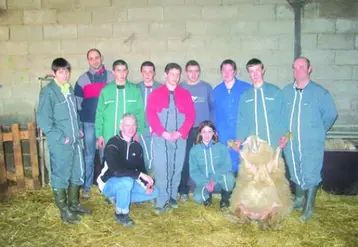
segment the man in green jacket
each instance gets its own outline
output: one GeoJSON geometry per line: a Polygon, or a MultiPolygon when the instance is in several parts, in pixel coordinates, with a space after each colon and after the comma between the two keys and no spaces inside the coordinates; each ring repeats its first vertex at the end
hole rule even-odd
{"type": "Polygon", "coordinates": [[[78,222],[77,214],[89,214],[92,212],[82,207],[79,201],[79,190],[84,180],[83,168],[84,164],[82,150],[80,143],[80,139],[83,135],[76,106],[76,101],[72,87],[68,82],[69,81],[71,68],[69,62],[62,58],[56,58],[52,64],[52,72],[54,79],[41,90],[40,95],[37,113],[37,123],[46,135],[48,147],[50,155],[51,177],[51,184],[56,204],[60,211],[62,222],[74,224],[78,222]]]}
{"type": "Polygon", "coordinates": [[[136,116],[138,129],[137,133],[135,136],[135,140],[139,141],[138,134],[140,134],[144,127],[144,106],[140,90],[135,84],[127,80],[128,70],[128,64],[123,60],[116,60],[113,64],[112,68],[115,79],[114,81],[103,88],[100,94],[97,107],[95,122],[95,129],[97,140],[97,144],[102,150],[110,138],[119,133],[119,128],[118,128],[121,116],[126,113],[131,113],[136,116]]]}

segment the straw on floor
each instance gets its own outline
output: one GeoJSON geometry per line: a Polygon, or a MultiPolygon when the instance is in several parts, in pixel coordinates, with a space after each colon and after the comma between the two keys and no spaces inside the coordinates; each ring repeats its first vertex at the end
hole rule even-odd
{"type": "Polygon", "coordinates": [[[78,225],[65,225],[61,223],[50,189],[48,188],[35,191],[21,192],[0,203],[0,246],[124,246],[164,247],[185,246],[197,247],[208,246],[212,247],[217,246],[227,247],[232,246],[263,246],[267,247],[276,246],[297,246],[324,247],[328,246],[343,247],[358,246],[358,196],[337,196],[328,194],[322,190],[318,192],[315,215],[311,221],[305,224],[299,221],[300,212],[294,212],[280,224],[280,229],[274,230],[260,230],[256,224],[244,225],[236,225],[229,220],[230,216],[218,210],[218,199],[214,199],[214,205],[209,208],[197,205],[191,201],[168,213],[158,216],[154,214],[152,204],[133,205],[131,209],[131,215],[137,225],[131,228],[122,227],[114,219],[112,206],[104,203],[104,198],[94,190],[90,199],[83,204],[94,210],[93,216],[84,216],[78,225]]]}

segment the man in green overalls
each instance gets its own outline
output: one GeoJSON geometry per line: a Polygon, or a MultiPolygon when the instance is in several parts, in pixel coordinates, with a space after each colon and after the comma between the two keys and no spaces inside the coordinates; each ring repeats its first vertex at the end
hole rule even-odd
{"type": "Polygon", "coordinates": [[[56,204],[60,211],[62,222],[74,224],[78,223],[79,219],[76,215],[91,214],[91,211],[83,208],[79,201],[79,193],[80,187],[83,183],[83,157],[80,139],[83,135],[82,131],[79,124],[79,118],[77,114],[76,101],[72,87],[68,82],[70,77],[71,66],[64,58],[57,58],[52,63],[52,72],[54,79],[41,90],[37,114],[37,124],[42,129],[46,136],[50,155],[51,179],[51,184],[56,204]]]}

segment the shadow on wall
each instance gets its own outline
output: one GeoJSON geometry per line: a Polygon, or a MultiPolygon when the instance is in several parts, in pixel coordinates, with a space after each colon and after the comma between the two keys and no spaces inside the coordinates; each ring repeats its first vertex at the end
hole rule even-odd
{"type": "Polygon", "coordinates": [[[26,128],[28,122],[34,122],[35,120],[35,116],[34,112],[28,112],[30,113],[15,114],[17,113],[13,114],[1,115],[0,118],[0,126],[10,126],[11,124],[18,123],[23,127],[26,128]]]}

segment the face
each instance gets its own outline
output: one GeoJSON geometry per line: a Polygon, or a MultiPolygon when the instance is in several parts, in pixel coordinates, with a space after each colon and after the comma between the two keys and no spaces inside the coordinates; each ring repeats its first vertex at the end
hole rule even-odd
{"type": "Polygon", "coordinates": [[[155,73],[154,68],[151,66],[143,66],[141,72],[143,81],[146,83],[150,83],[154,81],[155,73]]]}
{"type": "Polygon", "coordinates": [[[120,129],[122,133],[123,137],[131,138],[136,134],[136,130],[137,128],[135,119],[134,119],[131,117],[125,117],[120,125],[120,129]]]}
{"type": "Polygon", "coordinates": [[[238,71],[234,70],[234,69],[232,65],[230,64],[224,64],[222,68],[221,73],[222,77],[225,82],[230,82],[235,79],[236,73],[238,71]]]}
{"type": "Polygon", "coordinates": [[[297,81],[305,80],[309,80],[310,77],[311,67],[309,67],[306,60],[301,58],[297,59],[296,59],[293,65],[293,72],[294,76],[297,81]]]}
{"type": "Polygon", "coordinates": [[[188,66],[186,70],[186,75],[189,82],[197,82],[199,79],[200,74],[200,70],[199,66],[188,66]]]}
{"type": "Polygon", "coordinates": [[[211,141],[214,134],[214,132],[212,128],[208,126],[205,126],[201,131],[200,133],[203,141],[205,143],[209,143],[211,141]]]}
{"type": "Polygon", "coordinates": [[[248,68],[248,73],[253,83],[259,83],[263,82],[264,68],[263,70],[262,65],[254,65],[249,67],[248,68]]]}
{"type": "Polygon", "coordinates": [[[57,72],[52,72],[53,75],[58,82],[62,84],[68,82],[70,78],[70,72],[69,70],[64,68],[61,68],[56,71],[57,72]]]}
{"type": "Polygon", "coordinates": [[[126,66],[122,65],[118,65],[114,68],[116,69],[113,71],[114,78],[115,76],[116,81],[120,82],[124,82],[126,80],[128,73],[128,68],[127,70],[126,66]]]}
{"type": "Polygon", "coordinates": [[[167,72],[169,73],[165,73],[165,79],[167,84],[173,87],[174,87],[179,83],[181,74],[180,75],[180,71],[177,69],[171,69],[167,72]]]}
{"type": "Polygon", "coordinates": [[[90,51],[88,55],[87,60],[91,68],[97,70],[95,69],[99,69],[102,65],[103,58],[100,55],[97,51],[90,51]]]}

